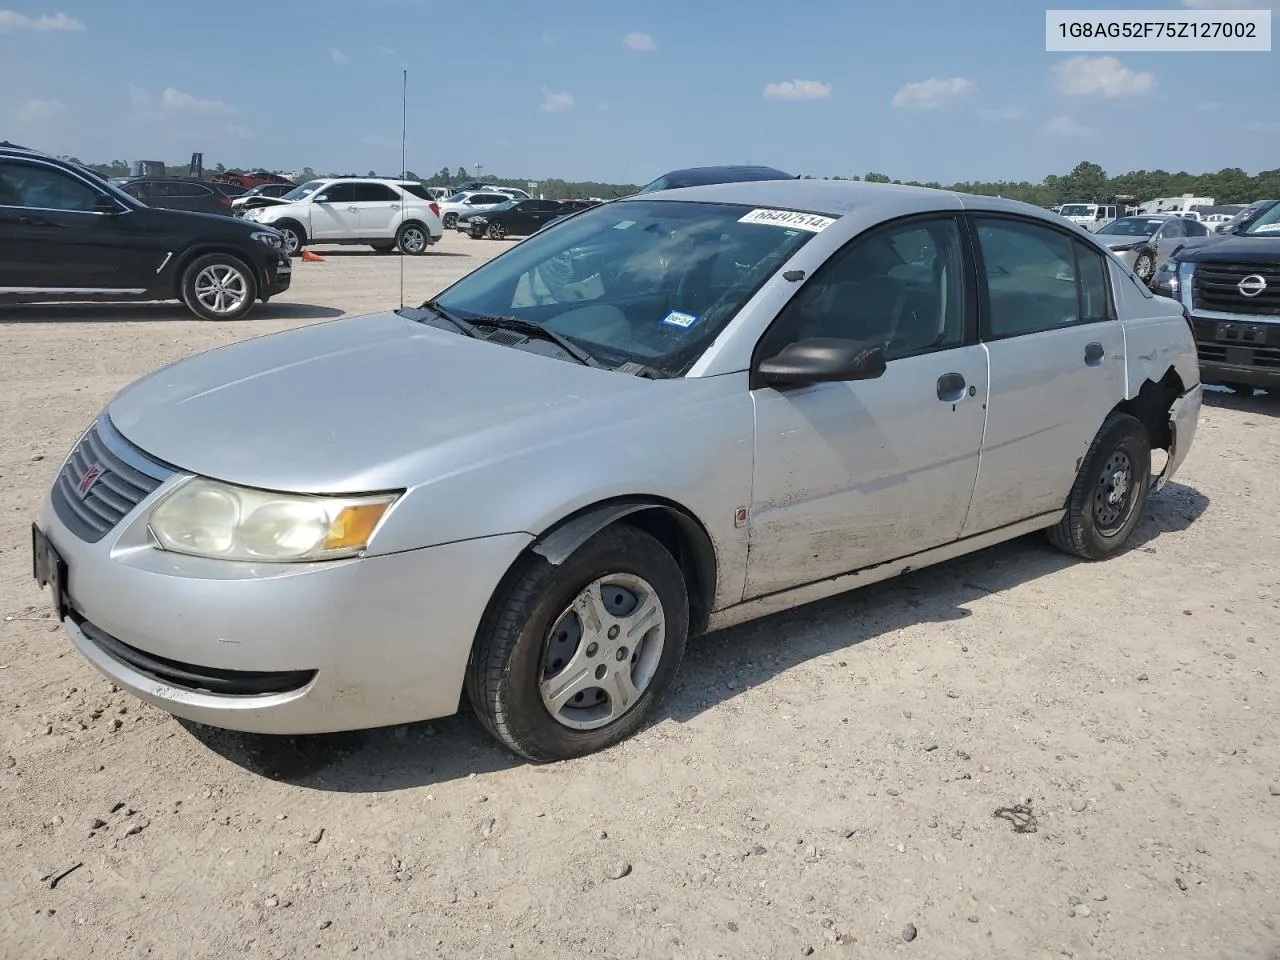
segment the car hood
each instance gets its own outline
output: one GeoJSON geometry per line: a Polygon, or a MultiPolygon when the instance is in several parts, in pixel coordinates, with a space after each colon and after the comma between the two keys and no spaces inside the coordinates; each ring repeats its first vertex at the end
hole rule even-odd
{"type": "Polygon", "coordinates": [[[267,489],[323,493],[370,491],[406,487],[503,458],[505,454],[596,427],[612,418],[633,415],[641,399],[666,383],[588,367],[430,327],[388,312],[313,325],[227,346],[167,366],[125,388],[111,401],[107,412],[118,431],[146,453],[183,470],[221,480],[267,489]]]}
{"type": "Polygon", "coordinates": [[[1239,263],[1273,264],[1280,261],[1280,235],[1244,237],[1230,234],[1220,234],[1198,239],[1198,244],[1188,246],[1178,253],[1176,259],[1183,262],[1218,261],[1231,261],[1239,263]]]}
{"type": "Polygon", "coordinates": [[[244,221],[222,214],[167,209],[160,207],[147,206],[137,212],[146,218],[146,222],[151,226],[158,229],[190,232],[196,230],[207,236],[229,236],[246,237],[253,232],[253,227],[244,221]]]}

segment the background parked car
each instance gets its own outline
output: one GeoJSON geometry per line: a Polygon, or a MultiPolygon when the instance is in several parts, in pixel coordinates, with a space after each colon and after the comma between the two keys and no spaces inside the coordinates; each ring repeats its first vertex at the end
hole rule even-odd
{"type": "Polygon", "coordinates": [[[499,241],[509,236],[525,236],[535,233],[550,220],[558,219],[562,214],[562,205],[556,201],[534,199],[512,200],[511,202],[486,211],[458,216],[457,230],[476,239],[484,237],[499,241]]]}
{"type": "Polygon", "coordinates": [[[241,213],[246,210],[261,206],[268,206],[280,202],[283,196],[296,188],[297,184],[289,183],[271,183],[257,186],[232,199],[232,212],[241,213]]]}
{"type": "Polygon", "coordinates": [[[637,193],[644,194],[663,190],[724,183],[798,179],[796,176],[772,167],[755,165],[724,165],[681,169],[669,172],[645,185],[637,193]]]}
{"type": "Polygon", "coordinates": [[[283,235],[286,249],[292,254],[313,243],[368,244],[381,253],[398,249],[404,254],[421,255],[443,235],[438,205],[418,195],[417,191],[426,192],[419,183],[367,178],[323,178],[301,185],[283,197],[286,203],[248,210],[245,220],[271,225],[283,235]]]}
{"type": "Polygon", "coordinates": [[[232,198],[216,184],[192,178],[177,178],[142,177],[129,179],[120,187],[124,192],[148,205],[155,208],[229,215],[233,212],[232,198]]]}
{"type": "Polygon", "coordinates": [[[455,229],[459,217],[486,211],[510,202],[512,198],[502,193],[490,192],[479,192],[475,193],[459,193],[439,205],[442,222],[445,229],[455,229]]]}
{"type": "Polygon", "coordinates": [[[1096,231],[1098,239],[1133,269],[1135,274],[1146,283],[1151,280],[1159,264],[1187,245],[1188,239],[1209,236],[1208,228],[1196,220],[1180,216],[1120,217],[1096,231]]]}
{"type": "Polygon", "coordinates": [[[73,164],[35,151],[0,147],[0,302],[180,300],[200,318],[234,320],[290,286],[291,268],[280,234],[235,218],[153,207],[73,164]]]}

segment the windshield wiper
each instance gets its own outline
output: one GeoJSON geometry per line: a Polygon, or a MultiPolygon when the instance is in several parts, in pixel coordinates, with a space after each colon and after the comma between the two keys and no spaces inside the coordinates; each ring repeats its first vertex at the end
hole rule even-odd
{"type": "Polygon", "coordinates": [[[429,300],[424,303],[423,307],[432,311],[455,326],[462,333],[470,337],[479,337],[473,324],[459,317],[441,306],[434,300],[429,300]]]}
{"type": "Polygon", "coordinates": [[[473,326],[490,326],[524,333],[532,337],[537,337],[553,342],[581,364],[596,367],[603,366],[591,354],[576,345],[563,336],[535,322],[512,316],[481,316],[469,321],[473,326]]]}

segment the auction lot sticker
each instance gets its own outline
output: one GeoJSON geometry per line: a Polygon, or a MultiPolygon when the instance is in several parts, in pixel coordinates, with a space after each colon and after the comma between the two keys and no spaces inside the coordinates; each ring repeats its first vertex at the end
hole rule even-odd
{"type": "Polygon", "coordinates": [[[770,209],[756,209],[739,219],[739,223],[759,223],[800,229],[815,233],[820,232],[835,222],[835,218],[793,211],[770,209]]]}

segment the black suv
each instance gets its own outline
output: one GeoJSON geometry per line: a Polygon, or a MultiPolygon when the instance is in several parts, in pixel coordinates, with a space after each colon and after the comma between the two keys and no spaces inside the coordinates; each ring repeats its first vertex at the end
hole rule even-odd
{"type": "Polygon", "coordinates": [[[221,185],[189,177],[137,177],[119,185],[122,191],[154,208],[232,215],[232,198],[221,185]]]}
{"type": "Polygon", "coordinates": [[[202,319],[233,320],[248,314],[257,300],[264,302],[289,288],[292,267],[279,232],[232,217],[152,208],[118,189],[88,168],[8,143],[0,143],[0,304],[63,301],[106,301],[179,300],[202,319]]]}
{"type": "Polygon", "coordinates": [[[1202,383],[1226,386],[1246,396],[1256,387],[1280,395],[1280,200],[1254,204],[1228,234],[1216,234],[1201,245],[1185,247],[1162,265],[1151,282],[1153,292],[1179,300],[1190,314],[1199,355],[1202,383]]]}

